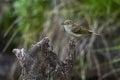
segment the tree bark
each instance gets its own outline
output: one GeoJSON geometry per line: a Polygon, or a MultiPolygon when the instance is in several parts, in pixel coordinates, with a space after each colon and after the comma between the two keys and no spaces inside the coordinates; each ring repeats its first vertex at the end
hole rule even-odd
{"type": "Polygon", "coordinates": [[[66,59],[64,60],[66,61],[61,61],[58,56],[54,51],[52,46],[49,43],[49,39],[46,37],[34,45],[32,45],[30,49],[27,52],[23,49],[13,49],[13,51],[15,54],[19,62],[21,67],[22,67],[21,73],[19,79],[20,80],[71,80],[71,74],[73,67],[75,56],[75,45],[74,41],[70,41],[68,50],[69,52],[67,53],[68,55],[66,59]]]}

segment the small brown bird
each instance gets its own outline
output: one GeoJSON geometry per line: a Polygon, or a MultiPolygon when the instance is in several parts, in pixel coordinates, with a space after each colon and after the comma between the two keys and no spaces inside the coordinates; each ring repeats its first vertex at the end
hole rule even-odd
{"type": "Polygon", "coordinates": [[[71,35],[75,37],[80,37],[84,35],[89,35],[89,34],[93,35],[91,34],[96,35],[100,35],[91,30],[86,30],[88,29],[83,28],[79,25],[75,23],[74,24],[72,20],[66,20],[61,24],[63,25],[66,32],[71,35]]]}

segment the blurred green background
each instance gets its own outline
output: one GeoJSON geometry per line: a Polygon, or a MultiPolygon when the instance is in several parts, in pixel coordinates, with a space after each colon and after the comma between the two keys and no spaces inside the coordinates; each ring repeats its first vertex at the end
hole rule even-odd
{"type": "MultiPolygon", "coordinates": [[[[69,39],[66,34],[62,28],[61,22],[62,22],[67,19],[70,19],[74,21],[87,28],[92,29],[98,33],[101,34],[101,38],[97,38],[94,36],[92,36],[88,38],[81,38],[81,43],[77,46],[82,47],[80,50],[78,59],[76,59],[76,65],[74,69],[73,80],[87,80],[85,79],[92,80],[99,80],[97,79],[106,80],[113,79],[117,80],[120,79],[120,47],[120,0],[0,0],[0,50],[1,54],[5,53],[9,55],[13,55],[12,50],[14,48],[24,48],[27,50],[32,45],[30,44],[34,44],[40,40],[43,33],[50,38],[51,42],[55,48],[56,54],[57,52],[59,56],[60,54],[60,59],[64,59],[63,58],[66,48],[67,47],[63,47],[65,42],[67,46],[69,39]],[[86,70],[88,70],[88,73],[86,73],[86,70]],[[83,45],[84,41],[86,43],[83,45]],[[94,73],[92,74],[89,73],[94,73]]],[[[6,76],[6,74],[2,76],[6,76]]]]}

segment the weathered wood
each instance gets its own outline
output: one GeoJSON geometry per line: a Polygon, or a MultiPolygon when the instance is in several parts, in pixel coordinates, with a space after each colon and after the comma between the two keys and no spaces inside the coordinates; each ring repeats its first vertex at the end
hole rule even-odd
{"type": "Polygon", "coordinates": [[[13,49],[13,51],[15,54],[19,62],[21,67],[22,67],[22,71],[20,76],[19,79],[20,80],[71,80],[71,72],[73,68],[73,65],[75,57],[75,46],[74,41],[70,41],[69,46],[68,55],[65,61],[63,61],[59,60],[58,56],[57,55],[54,51],[52,46],[49,43],[49,39],[46,37],[39,42],[31,47],[28,52],[25,52],[24,49],[13,49]]]}

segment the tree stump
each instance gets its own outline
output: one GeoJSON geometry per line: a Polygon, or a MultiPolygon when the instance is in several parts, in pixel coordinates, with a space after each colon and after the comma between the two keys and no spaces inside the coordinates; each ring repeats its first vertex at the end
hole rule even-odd
{"type": "Polygon", "coordinates": [[[21,67],[22,68],[21,73],[19,77],[19,80],[71,80],[71,70],[72,72],[75,56],[75,45],[74,41],[70,41],[68,50],[69,52],[67,53],[68,55],[66,59],[64,60],[66,61],[61,61],[58,56],[54,51],[52,46],[50,45],[49,40],[46,36],[45,38],[44,38],[40,41],[34,45],[32,45],[30,49],[27,52],[23,49],[25,48],[19,49],[13,49],[13,51],[15,54],[18,60],[21,67]]]}

